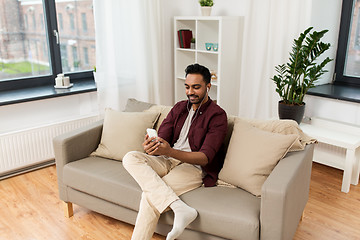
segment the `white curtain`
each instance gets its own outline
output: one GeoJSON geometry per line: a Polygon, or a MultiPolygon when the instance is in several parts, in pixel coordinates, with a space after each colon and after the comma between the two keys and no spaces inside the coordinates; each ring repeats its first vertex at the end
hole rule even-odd
{"type": "Polygon", "coordinates": [[[239,100],[240,98],[239,113],[240,117],[266,119],[277,117],[277,109],[279,98],[275,90],[275,84],[270,80],[275,73],[274,69],[276,65],[287,62],[293,41],[302,32],[308,27],[311,21],[311,0],[250,0],[249,7],[245,20],[244,41],[243,49],[239,100]]]}
{"type": "Polygon", "coordinates": [[[106,107],[110,107],[119,110],[123,110],[127,99],[130,97],[145,101],[156,103],[160,103],[159,85],[162,78],[160,68],[162,61],[162,54],[161,47],[163,44],[161,0],[108,0],[104,1],[100,0],[94,0],[94,10],[96,41],[96,81],[98,89],[98,97],[100,112],[103,112],[106,107]]]}

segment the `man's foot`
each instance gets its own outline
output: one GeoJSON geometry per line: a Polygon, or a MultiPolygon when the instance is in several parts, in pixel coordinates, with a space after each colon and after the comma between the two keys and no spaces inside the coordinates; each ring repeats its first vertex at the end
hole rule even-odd
{"type": "Polygon", "coordinates": [[[196,210],[195,209],[190,207],[183,202],[183,201],[179,199],[170,204],[170,208],[174,211],[175,218],[174,216],[174,222],[172,230],[167,234],[166,240],[174,240],[179,236],[181,235],[184,230],[191,222],[195,220],[198,214],[196,210]]]}

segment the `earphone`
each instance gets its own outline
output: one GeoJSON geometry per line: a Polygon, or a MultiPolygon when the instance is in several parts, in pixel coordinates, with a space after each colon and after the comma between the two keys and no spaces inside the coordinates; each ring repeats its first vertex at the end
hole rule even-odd
{"type": "Polygon", "coordinates": [[[210,88],[208,86],[207,91],[208,94],[210,89],[210,88]]]}

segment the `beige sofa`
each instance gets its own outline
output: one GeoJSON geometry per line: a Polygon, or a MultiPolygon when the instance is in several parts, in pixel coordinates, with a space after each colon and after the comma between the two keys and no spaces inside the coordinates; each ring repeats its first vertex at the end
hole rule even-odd
{"type": "MultiPolygon", "coordinates": [[[[220,186],[208,188],[201,187],[183,195],[180,198],[199,212],[198,218],[192,223],[188,227],[178,239],[196,240],[217,239],[238,239],[251,240],[256,239],[269,240],[292,239],[299,223],[308,198],[313,150],[313,146],[308,144],[303,151],[289,153],[276,166],[263,185],[261,191],[261,199],[239,188],[233,188],[220,186]]],[[[102,122],[98,122],[91,125],[57,137],[53,140],[55,153],[60,199],[66,203],[68,217],[72,217],[72,203],[131,224],[135,223],[141,195],[141,190],[134,180],[123,167],[121,162],[99,157],[88,156],[98,147],[102,132],[102,122]]],[[[171,211],[161,215],[156,232],[165,236],[172,226],[173,215],[171,211]]],[[[127,104],[126,111],[142,111],[152,105],[134,101],[127,104]]],[[[226,151],[233,128],[234,117],[229,117],[229,127],[228,134],[224,142],[223,151],[226,151]]]]}

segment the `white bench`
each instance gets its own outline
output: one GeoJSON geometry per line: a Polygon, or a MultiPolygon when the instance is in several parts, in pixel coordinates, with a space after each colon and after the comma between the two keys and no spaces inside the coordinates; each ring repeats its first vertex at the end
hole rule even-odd
{"type": "Polygon", "coordinates": [[[360,165],[360,127],[358,126],[323,119],[319,118],[311,118],[311,121],[308,123],[301,123],[300,127],[303,131],[303,132],[323,143],[339,147],[346,149],[346,157],[345,157],[343,177],[341,191],[346,193],[349,192],[350,184],[357,185],[359,181],[360,165]]]}

